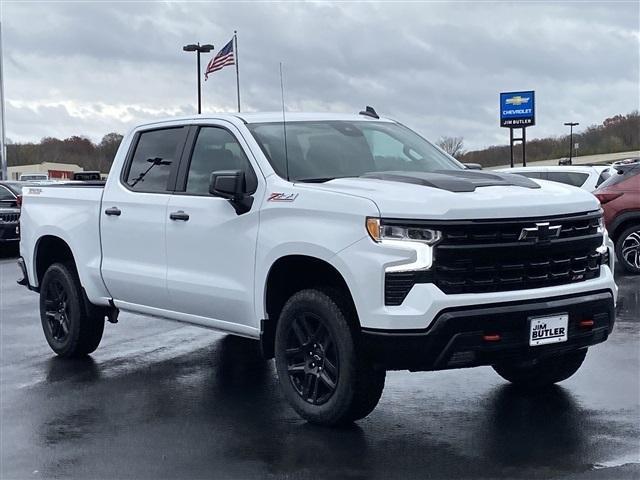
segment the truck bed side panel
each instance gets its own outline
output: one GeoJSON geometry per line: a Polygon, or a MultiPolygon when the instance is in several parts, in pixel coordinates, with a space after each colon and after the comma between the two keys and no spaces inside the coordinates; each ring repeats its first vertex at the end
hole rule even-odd
{"type": "Polygon", "coordinates": [[[20,250],[26,264],[31,286],[38,286],[38,278],[36,268],[37,243],[46,236],[55,236],[65,241],[73,253],[81,283],[89,299],[95,304],[107,304],[109,296],[100,274],[101,258],[100,228],[99,224],[102,193],[103,189],[96,186],[81,188],[59,186],[53,187],[38,186],[23,188],[23,203],[21,215],[21,233],[20,250]]]}

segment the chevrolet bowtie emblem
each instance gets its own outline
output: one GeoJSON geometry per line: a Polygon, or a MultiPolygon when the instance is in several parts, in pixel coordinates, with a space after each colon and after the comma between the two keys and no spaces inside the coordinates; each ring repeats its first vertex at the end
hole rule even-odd
{"type": "Polygon", "coordinates": [[[505,100],[505,103],[509,105],[513,105],[517,106],[528,103],[530,99],[530,97],[523,97],[518,95],[518,96],[511,97],[505,100]]]}
{"type": "Polygon", "coordinates": [[[544,242],[559,237],[561,229],[561,225],[550,226],[549,222],[545,222],[541,223],[536,223],[536,227],[523,228],[518,239],[521,241],[532,240],[536,242],[544,242]]]}

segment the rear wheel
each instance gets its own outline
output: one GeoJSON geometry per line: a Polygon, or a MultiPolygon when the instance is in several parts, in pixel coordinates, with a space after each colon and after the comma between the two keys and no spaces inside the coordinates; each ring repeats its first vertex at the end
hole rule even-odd
{"type": "Polygon", "coordinates": [[[45,273],[40,288],[40,311],[41,321],[46,340],[54,352],[62,357],[74,357],[89,354],[97,348],[101,340],[104,328],[104,317],[91,305],[86,301],[76,272],[72,265],[57,263],[50,266],[45,273]]]}
{"type": "Polygon", "coordinates": [[[640,273],[640,225],[633,225],[622,232],[618,237],[615,246],[617,257],[622,266],[629,272],[634,273],[640,273]]]}
{"type": "Polygon", "coordinates": [[[539,388],[543,388],[564,380],[572,376],[579,369],[583,362],[587,352],[587,348],[552,357],[537,360],[533,363],[519,364],[514,365],[510,364],[494,365],[493,368],[501,377],[517,386],[534,389],[539,388]]]}
{"type": "Polygon", "coordinates": [[[294,294],[288,301],[282,311],[276,330],[275,358],[280,384],[287,399],[299,415],[312,423],[327,425],[335,425],[347,423],[363,418],[375,408],[383,391],[386,371],[375,367],[359,354],[355,334],[350,325],[349,310],[337,295],[314,289],[307,289],[294,294]]]}

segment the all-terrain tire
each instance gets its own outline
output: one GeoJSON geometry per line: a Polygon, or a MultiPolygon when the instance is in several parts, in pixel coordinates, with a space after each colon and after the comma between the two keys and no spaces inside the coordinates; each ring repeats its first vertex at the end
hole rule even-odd
{"type": "Polygon", "coordinates": [[[383,391],[386,371],[376,367],[361,354],[358,343],[355,315],[339,295],[330,290],[307,289],[295,293],[287,302],[282,311],[276,328],[275,349],[276,366],[282,391],[294,410],[302,417],[311,423],[332,426],[350,423],[365,417],[375,408],[383,391]],[[325,368],[325,374],[332,373],[326,385],[321,374],[314,370],[333,363],[334,369],[325,368]],[[316,398],[311,393],[312,386],[321,391],[322,397],[316,398]],[[305,391],[308,380],[309,388],[305,391]]]}
{"type": "Polygon", "coordinates": [[[556,356],[541,359],[533,364],[517,365],[505,364],[493,366],[494,370],[503,378],[517,386],[528,389],[537,389],[544,388],[568,378],[578,371],[584,360],[587,352],[586,348],[556,356]]]}
{"type": "Polygon", "coordinates": [[[98,346],[103,335],[105,318],[98,309],[89,303],[86,299],[76,271],[73,265],[64,263],[55,263],[48,268],[43,277],[40,288],[40,311],[41,321],[46,340],[54,352],[61,357],[77,357],[86,355],[94,351],[98,346]]]}

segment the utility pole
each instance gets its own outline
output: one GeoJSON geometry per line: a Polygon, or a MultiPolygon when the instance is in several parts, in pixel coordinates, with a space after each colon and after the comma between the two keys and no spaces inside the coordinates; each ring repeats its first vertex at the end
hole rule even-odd
{"type": "Polygon", "coordinates": [[[198,43],[196,44],[190,44],[183,47],[183,51],[188,52],[197,52],[197,84],[198,114],[201,114],[201,62],[200,57],[201,53],[207,53],[214,49],[214,45],[209,44],[201,45],[198,43]]]}
{"type": "Polygon", "coordinates": [[[2,26],[0,22],[0,180],[8,180],[7,169],[6,147],[5,124],[5,112],[4,89],[3,55],[2,42],[2,26]]]}
{"type": "Polygon", "coordinates": [[[578,126],[580,124],[577,122],[565,122],[564,125],[566,126],[570,126],[570,140],[569,161],[569,165],[572,165],[573,149],[573,138],[572,134],[573,128],[574,126],[578,126]]]}

